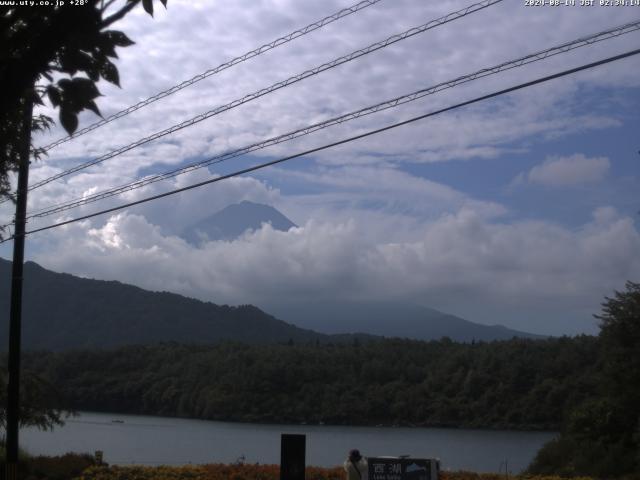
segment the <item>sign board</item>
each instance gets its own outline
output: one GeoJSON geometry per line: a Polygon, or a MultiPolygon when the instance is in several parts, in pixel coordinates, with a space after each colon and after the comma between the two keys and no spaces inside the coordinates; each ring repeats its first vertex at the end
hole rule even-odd
{"type": "Polygon", "coordinates": [[[368,467],[368,480],[439,480],[439,461],[435,459],[402,458],[398,457],[367,457],[368,467]]]}

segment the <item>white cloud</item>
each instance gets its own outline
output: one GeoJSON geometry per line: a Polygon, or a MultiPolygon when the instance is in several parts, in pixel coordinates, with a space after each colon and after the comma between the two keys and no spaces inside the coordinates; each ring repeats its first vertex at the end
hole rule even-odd
{"type": "MultiPolygon", "coordinates": [[[[31,209],[74,198],[197,159],[250,143],[473,71],[625,21],[624,9],[527,9],[518,3],[504,2],[309,79],[117,157],[77,175],[50,184],[30,194],[31,209]],[[524,38],[538,38],[534,46],[524,38]],[[546,28],[551,20],[557,28],[546,28]]],[[[621,123],[611,109],[585,109],[584,87],[612,86],[638,86],[638,81],[624,65],[613,64],[604,75],[581,75],[547,86],[528,89],[510,97],[434,118],[320,153],[310,160],[322,166],[379,165],[382,169],[405,163],[487,159],[530,148],[526,141],[586,131],[602,132],[621,123]]],[[[100,106],[105,116],[343,7],[350,2],[277,1],[253,2],[196,2],[176,0],[157,12],[153,20],[139,8],[119,25],[137,44],[121,50],[118,63],[123,89],[101,84],[100,106]]],[[[31,166],[32,183],[157,131],[392,34],[466,6],[468,2],[458,0],[430,3],[401,0],[382,2],[255,59],[245,62],[51,151],[48,158],[31,166]]],[[[598,58],[623,46],[628,37],[617,39],[445,91],[394,110],[390,110],[255,153],[257,157],[287,155],[417,115],[536,76],[598,58]]],[[[182,212],[184,224],[201,214],[202,209],[182,212]]],[[[37,142],[42,144],[63,134],[58,128],[37,142]]],[[[81,118],[81,126],[96,120],[89,112],[81,118]]],[[[13,214],[4,207],[5,218],[13,214]]]]}
{"type": "Polygon", "coordinates": [[[359,218],[377,213],[382,215],[381,220],[372,222],[381,228],[386,228],[393,219],[411,218],[419,225],[423,225],[425,221],[437,218],[444,212],[455,211],[464,206],[470,208],[487,218],[503,215],[508,212],[505,207],[495,202],[477,200],[464,193],[443,184],[410,174],[394,167],[365,165],[342,167],[328,166],[302,171],[293,171],[285,169],[277,169],[270,175],[294,181],[301,188],[323,193],[294,195],[292,199],[285,196],[282,200],[293,211],[306,211],[308,216],[324,219],[328,221],[346,221],[350,218],[359,218]]]}
{"type": "Polygon", "coordinates": [[[286,232],[275,231],[267,225],[234,241],[210,242],[195,249],[176,236],[162,234],[161,230],[140,216],[124,213],[113,216],[102,226],[75,225],[54,231],[46,238],[47,251],[34,256],[48,268],[93,277],[125,280],[149,289],[174,291],[221,303],[285,303],[291,299],[382,299],[409,301],[427,305],[487,323],[504,323],[513,327],[540,332],[573,332],[594,328],[589,314],[597,312],[603,296],[622,286],[623,281],[640,277],[640,235],[631,218],[620,217],[611,207],[596,210],[593,220],[575,231],[545,222],[520,222],[509,224],[488,220],[467,207],[427,224],[415,241],[387,242],[364,234],[359,218],[339,223],[309,221],[286,232]]]}
{"type": "MultiPolygon", "coordinates": [[[[31,238],[28,252],[45,266],[87,276],[114,279],[218,301],[257,303],[261,297],[354,295],[360,297],[401,296],[490,323],[492,307],[498,320],[533,317],[556,319],[571,312],[583,319],[597,309],[599,301],[628,278],[638,277],[638,233],[632,221],[607,208],[596,211],[594,219],[577,231],[543,222],[499,223],[506,207],[403,172],[402,164],[491,159],[527,149],[550,138],[590,131],[596,137],[621,124],[620,109],[610,109],[608,97],[598,97],[598,108],[590,109],[591,90],[604,87],[609,91],[640,87],[635,70],[623,62],[440,116],[315,155],[306,173],[272,169],[268,174],[295,186],[283,192],[253,178],[238,178],[132,209],[107,220],[94,219],[31,238]],[[243,200],[274,204],[302,227],[285,233],[266,228],[233,242],[218,242],[195,250],[174,235],[184,227],[229,204],[243,200]]],[[[584,8],[526,8],[521,1],[503,3],[274,93],[31,193],[30,208],[43,207],[266,138],[628,21],[628,9],[584,8]]],[[[123,90],[101,84],[100,108],[106,116],[301,26],[305,25],[356,1],[244,0],[238,2],[173,0],[152,19],[139,9],[117,26],[138,43],[118,52],[123,90]]],[[[249,62],[245,62],[85,136],[52,150],[46,159],[31,166],[31,182],[36,181],[319,64],[469,4],[466,0],[435,2],[385,1],[249,62]]],[[[422,100],[256,153],[269,158],[286,155],[373,129],[537,77],[618,53],[639,35],[635,33],[452,89],[422,100]]],[[[523,182],[594,182],[608,172],[608,159],[579,157],[552,160],[520,175],[523,182]]],[[[127,194],[128,201],[209,178],[209,172],[200,171],[127,194]]],[[[83,214],[119,203],[114,199],[77,210],[83,214]]],[[[62,135],[59,128],[40,140],[43,144],[62,135]]],[[[96,120],[91,114],[82,114],[81,126],[96,120]]]]}
{"type": "MultiPolygon", "coordinates": [[[[424,87],[599,30],[624,21],[626,9],[527,9],[518,2],[504,2],[287,88],[107,162],[90,174],[93,181],[105,186],[110,178],[132,178],[151,165],[174,165],[190,157],[207,155],[260,139],[424,87]],[[537,38],[533,44],[522,39],[537,38]],[[546,28],[551,21],[557,28],[546,28]]],[[[343,7],[350,2],[285,1],[253,2],[172,2],[166,12],[161,8],[153,20],[139,10],[119,24],[138,44],[121,50],[120,68],[123,90],[103,84],[100,108],[107,115],[343,7]]],[[[189,88],[52,151],[47,161],[33,167],[33,180],[45,177],[74,159],[96,156],[293,75],[400,31],[468,5],[460,0],[431,3],[402,0],[380,3],[282,47],[202,81],[189,88]]],[[[542,137],[616,125],[615,114],[580,111],[578,85],[638,86],[638,81],[624,65],[613,65],[603,74],[585,74],[554,83],[552,88],[536,88],[516,94],[509,101],[495,102],[423,122],[418,127],[403,129],[346,147],[342,156],[329,155],[329,161],[353,162],[372,151],[406,161],[436,161],[493,157],[510,150],[504,144],[536,135],[542,137]]],[[[395,121],[546,73],[604,56],[626,44],[629,37],[623,37],[447,91],[413,104],[334,129],[294,144],[293,149],[319,144],[395,121]]],[[[264,155],[277,155],[293,150],[289,145],[266,150],[264,155]]],[[[95,120],[90,113],[81,118],[84,125],[95,120]]],[[[58,128],[48,138],[61,136],[58,128]]]]}
{"type": "Polygon", "coordinates": [[[588,157],[583,154],[575,154],[568,156],[550,156],[541,164],[535,166],[529,172],[519,174],[512,183],[514,186],[524,183],[537,184],[552,187],[559,187],[594,183],[603,180],[606,176],[610,168],[610,162],[608,158],[604,157],[588,157]]]}

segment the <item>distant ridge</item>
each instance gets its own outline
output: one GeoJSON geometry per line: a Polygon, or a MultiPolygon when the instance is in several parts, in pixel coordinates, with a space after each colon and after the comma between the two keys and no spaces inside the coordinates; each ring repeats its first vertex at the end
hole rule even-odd
{"type": "Polygon", "coordinates": [[[362,332],[378,336],[406,338],[420,340],[436,340],[447,337],[454,341],[461,342],[507,340],[514,337],[535,339],[547,338],[543,336],[511,329],[501,325],[485,325],[477,323],[427,307],[408,303],[375,301],[364,302],[346,301],[319,301],[300,304],[290,304],[285,306],[267,305],[263,307],[285,321],[303,328],[308,328],[319,332],[336,334],[362,332]]]}
{"type": "MultiPolygon", "coordinates": [[[[251,344],[298,342],[342,343],[379,338],[379,336],[406,338],[420,340],[438,340],[444,336],[459,342],[504,340],[514,338],[538,338],[542,337],[497,326],[480,325],[430,308],[394,303],[337,303],[307,302],[295,308],[269,307],[281,320],[252,305],[237,306],[217,305],[166,292],[153,292],[115,281],[92,280],[50,271],[33,262],[26,262],[23,302],[23,347],[28,350],[106,349],[122,346],[168,342],[210,344],[228,340],[251,344]]],[[[5,351],[7,344],[11,261],[0,259],[0,311],[5,312],[0,318],[0,351],[5,351]]]]}
{"type": "Polygon", "coordinates": [[[270,224],[275,230],[286,231],[296,226],[293,222],[272,206],[247,201],[243,201],[237,204],[232,204],[184,229],[181,237],[191,244],[196,246],[206,241],[227,240],[234,240],[247,231],[260,229],[264,223],[270,224]]]}
{"type": "MultiPolygon", "coordinates": [[[[33,262],[26,262],[24,270],[23,323],[23,344],[26,349],[66,350],[77,349],[109,348],[126,345],[170,342],[208,344],[226,340],[257,344],[282,342],[339,341],[341,337],[332,337],[293,326],[277,319],[252,305],[234,307],[204,302],[168,292],[153,292],[119,282],[87,279],[47,270],[33,262]]],[[[0,259],[0,335],[0,351],[7,348],[9,293],[11,261],[0,259]]]]}

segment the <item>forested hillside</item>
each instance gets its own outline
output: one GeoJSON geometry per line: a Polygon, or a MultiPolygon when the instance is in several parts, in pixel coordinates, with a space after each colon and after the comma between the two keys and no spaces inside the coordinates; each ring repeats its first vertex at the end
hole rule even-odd
{"type": "MultiPolygon", "coordinates": [[[[88,279],[48,270],[33,262],[27,262],[24,267],[25,273],[22,344],[26,350],[52,350],[113,348],[126,345],[153,344],[172,341],[188,344],[194,343],[209,344],[224,341],[234,341],[253,344],[285,342],[291,339],[297,342],[349,342],[355,338],[366,341],[375,333],[398,337],[436,339],[446,336],[465,341],[503,339],[532,335],[502,327],[477,324],[432,310],[421,308],[417,310],[401,305],[391,309],[373,305],[369,310],[376,309],[377,313],[369,317],[370,323],[347,322],[350,311],[341,313],[328,311],[325,318],[312,312],[315,307],[308,305],[307,314],[316,320],[316,325],[342,321],[353,328],[324,330],[337,334],[323,333],[296,326],[305,314],[303,309],[287,323],[252,305],[231,306],[214,304],[168,292],[154,292],[118,282],[88,279]],[[375,329],[375,323],[386,323],[390,326],[385,330],[375,329]]],[[[0,282],[0,311],[9,311],[9,282],[0,282]]],[[[8,316],[1,316],[0,321],[0,352],[7,347],[8,316]]],[[[0,278],[10,278],[11,263],[0,258],[0,278]]]]}
{"type": "MultiPolygon", "coordinates": [[[[207,344],[227,340],[255,343],[282,342],[291,338],[296,341],[323,340],[326,336],[285,323],[251,305],[236,306],[218,305],[166,292],[153,292],[114,281],[98,281],[50,271],[28,261],[24,266],[25,274],[22,342],[25,349],[61,350],[87,348],[107,348],[135,344],[150,344],[166,341],[207,344]]],[[[0,311],[9,312],[9,282],[0,282],[0,311]]],[[[8,316],[0,317],[0,350],[7,346],[8,316]]],[[[0,278],[10,279],[10,262],[0,259],[0,278]]]]}
{"type": "Polygon", "coordinates": [[[565,411],[588,397],[595,387],[596,338],[584,336],[575,339],[521,340],[487,343],[459,344],[448,341],[430,342],[387,340],[362,344],[338,345],[306,344],[256,345],[226,344],[207,346],[169,344],[123,348],[111,351],[95,352],[33,353],[24,356],[24,366],[52,381],[75,409],[191,417],[232,421],[387,425],[391,424],[536,429],[558,429],[565,411]]]}

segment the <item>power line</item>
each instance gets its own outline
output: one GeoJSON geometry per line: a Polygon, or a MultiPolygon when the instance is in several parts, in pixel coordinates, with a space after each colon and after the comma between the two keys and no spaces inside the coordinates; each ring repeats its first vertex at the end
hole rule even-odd
{"type": "MultiPolygon", "coordinates": [[[[134,206],[214,183],[258,170],[294,159],[377,134],[450,111],[486,100],[582,71],[636,55],[640,53],[640,48],[631,51],[577,67],[530,81],[466,101],[393,124],[328,144],[275,160],[250,167],[228,174],[184,187],[159,194],[75,218],[25,232],[26,235],[35,233],[63,226],[134,206]]],[[[16,237],[10,237],[0,242],[3,243],[16,237]]]]}
{"type": "Polygon", "coordinates": [[[345,114],[240,148],[223,153],[202,161],[192,163],[188,165],[159,174],[95,193],[91,195],[52,205],[42,208],[27,216],[28,219],[35,218],[40,218],[98,201],[208,166],[226,161],[245,154],[307,135],[326,128],[401,105],[458,85],[535,62],[585,46],[620,36],[640,29],[640,19],[632,22],[568,42],[497,65],[490,67],[423,89],[345,114]]]}
{"type": "Polygon", "coordinates": [[[35,183],[28,190],[33,190],[58,179],[77,172],[115,157],[142,145],[180,130],[194,125],[204,120],[278,90],[296,83],[325,71],[333,68],[416,35],[471,14],[495,4],[504,0],[483,0],[483,1],[451,13],[422,25],[392,36],[382,41],[373,44],[284,80],[235,100],[227,104],[215,108],[190,119],[110,152],[93,160],[79,165],[35,183]]]}
{"type": "Polygon", "coordinates": [[[503,0],[485,0],[456,11],[417,27],[412,28],[402,33],[394,35],[384,40],[331,61],[250,94],[197,116],[108,153],[98,158],[67,170],[36,183],[29,187],[30,191],[50,182],[107,160],[144,144],[193,125],[218,114],[310,77],[395,43],[470,14],[502,1],[503,0]]]}
{"type": "Polygon", "coordinates": [[[283,45],[345,17],[377,3],[383,0],[365,0],[346,8],[277,39],[219,65],[143,100],[108,117],[79,130],[73,134],[59,139],[41,148],[46,151],[76,138],[138,110],[148,105],[173,94],[202,80],[264,53],[283,45]]]}

